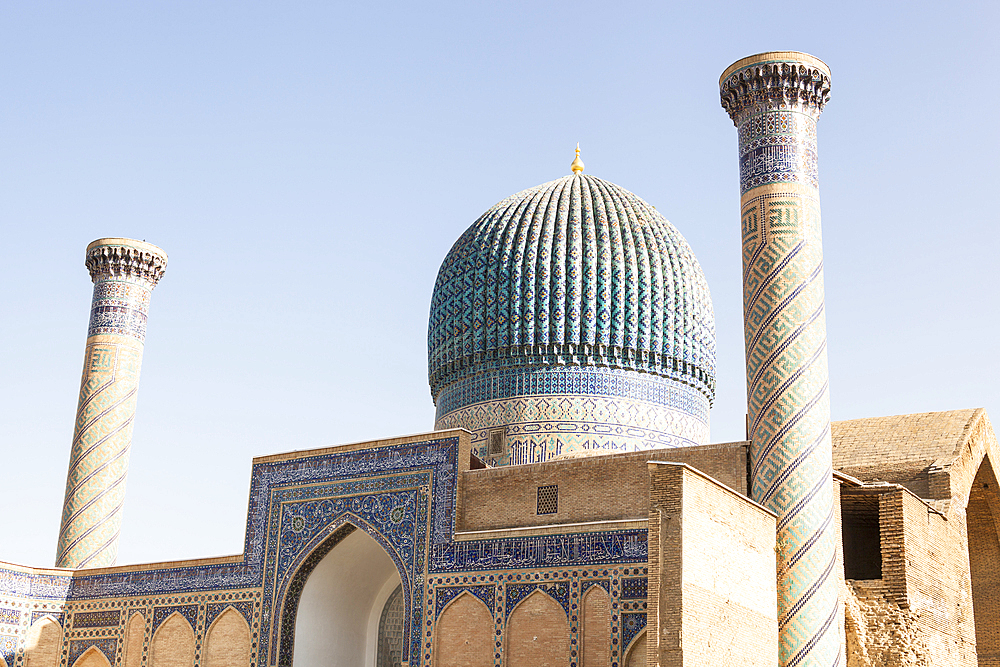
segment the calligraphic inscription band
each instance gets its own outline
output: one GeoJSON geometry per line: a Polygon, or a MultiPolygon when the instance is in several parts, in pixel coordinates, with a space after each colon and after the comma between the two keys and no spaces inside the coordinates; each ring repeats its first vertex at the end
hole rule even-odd
{"type": "Polygon", "coordinates": [[[745,329],[752,498],[777,514],[779,646],[782,667],[828,667],[842,663],[838,615],[837,541],[835,528],[818,176],[816,125],[830,92],[830,72],[826,65],[812,56],[791,52],[772,52],[744,58],[727,69],[720,80],[722,104],[738,129],[739,149],[745,329]]]}
{"type": "Polygon", "coordinates": [[[57,567],[77,568],[110,566],[115,563],[141,364],[150,296],[166,267],[167,256],[160,248],[144,242],[117,238],[96,240],[88,246],[86,260],[94,285],[90,322],[56,558],[57,567]]]}

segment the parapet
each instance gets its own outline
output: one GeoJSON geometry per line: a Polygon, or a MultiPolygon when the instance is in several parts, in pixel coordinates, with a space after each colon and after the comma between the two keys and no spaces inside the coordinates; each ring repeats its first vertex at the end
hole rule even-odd
{"type": "Polygon", "coordinates": [[[817,119],[830,97],[831,75],[829,67],[819,59],[806,53],[781,51],[762,53],[739,60],[724,71],[719,83],[722,105],[737,127],[752,115],[766,110],[785,109],[800,111],[817,119]]]}
{"type": "Polygon", "coordinates": [[[167,266],[167,254],[160,248],[147,242],[123,238],[103,238],[94,241],[88,245],[86,253],[86,265],[94,282],[104,278],[129,278],[136,279],[149,283],[150,288],[156,285],[162,276],[167,266]]]}

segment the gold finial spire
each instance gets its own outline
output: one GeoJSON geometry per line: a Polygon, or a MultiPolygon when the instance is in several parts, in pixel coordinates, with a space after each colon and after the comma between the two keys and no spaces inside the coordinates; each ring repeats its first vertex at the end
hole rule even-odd
{"type": "Polygon", "coordinates": [[[574,174],[578,174],[583,172],[584,168],[584,164],[580,157],[580,152],[579,143],[578,143],[575,151],[576,155],[574,160],[571,165],[571,169],[574,174]]]}

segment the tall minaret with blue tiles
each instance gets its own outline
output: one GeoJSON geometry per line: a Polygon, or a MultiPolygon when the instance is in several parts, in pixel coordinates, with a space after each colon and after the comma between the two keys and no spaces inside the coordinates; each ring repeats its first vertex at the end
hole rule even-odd
{"type": "Polygon", "coordinates": [[[161,249],[149,243],[121,238],[105,238],[93,242],[87,247],[86,261],[94,286],[85,357],[56,558],[56,567],[75,568],[111,566],[116,559],[138,386],[151,292],[165,271],[167,256],[161,249]]]}
{"type": "Polygon", "coordinates": [[[817,160],[817,121],[830,95],[830,71],[826,64],[811,55],[795,52],[769,52],[738,60],[720,78],[721,102],[738,129],[748,412],[752,498],[777,514],[779,658],[781,667],[831,667],[842,663],[842,644],[838,622],[839,562],[835,524],[822,252],[817,160]]]}

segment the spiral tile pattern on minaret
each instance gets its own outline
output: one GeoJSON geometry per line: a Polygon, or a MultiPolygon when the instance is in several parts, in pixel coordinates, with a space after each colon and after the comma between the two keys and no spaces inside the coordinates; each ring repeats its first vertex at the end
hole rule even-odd
{"type": "Polygon", "coordinates": [[[165,270],[167,258],[163,251],[148,243],[126,239],[99,239],[88,246],[86,263],[94,283],[92,308],[57,551],[56,567],[76,568],[110,566],[116,559],[141,364],[151,292],[165,270]]]}
{"type": "Polygon", "coordinates": [[[751,497],[777,515],[779,663],[782,667],[832,667],[843,660],[838,620],[838,546],[834,512],[834,497],[819,197],[816,122],[830,94],[830,73],[825,64],[809,55],[792,52],[772,52],[741,60],[725,71],[720,82],[722,104],[739,130],[742,245],[748,414],[751,462],[751,497]]]}

